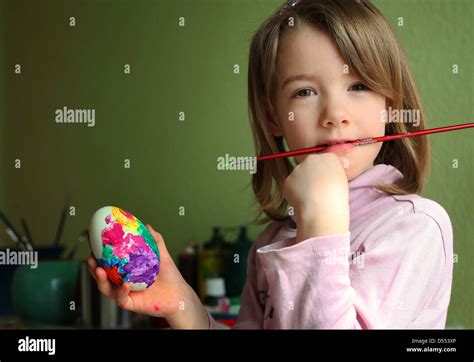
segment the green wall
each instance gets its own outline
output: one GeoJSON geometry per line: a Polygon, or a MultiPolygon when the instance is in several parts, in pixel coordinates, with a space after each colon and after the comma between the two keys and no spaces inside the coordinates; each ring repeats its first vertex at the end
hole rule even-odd
{"type": "MultiPolygon", "coordinates": [[[[225,154],[253,155],[253,145],[247,110],[247,55],[251,36],[261,22],[280,4],[281,0],[123,1],[35,1],[16,0],[7,2],[8,120],[3,135],[7,136],[1,150],[5,163],[11,166],[16,158],[22,161],[21,170],[10,167],[5,175],[6,201],[0,201],[16,224],[24,215],[38,244],[48,245],[52,242],[66,195],[70,194],[77,215],[67,219],[63,238],[69,246],[88,224],[91,214],[101,206],[113,204],[130,211],[163,234],[171,253],[176,256],[190,237],[201,242],[209,238],[212,225],[235,225],[248,223],[253,216],[250,176],[247,172],[218,172],[215,159],[225,154]],[[96,113],[96,127],[88,127],[84,124],[55,124],[55,110],[65,106],[72,108],[94,108],[96,113]],[[22,75],[12,75],[13,65],[22,64],[22,75]],[[131,64],[131,74],[124,74],[124,64],[131,64]],[[70,16],[76,17],[76,27],[69,27],[70,16]],[[179,27],[177,19],[185,16],[185,27],[179,27]],[[124,159],[131,159],[131,169],[124,168],[124,159]],[[179,112],[185,112],[185,122],[178,121],[179,112]],[[179,216],[179,206],[185,206],[185,216],[179,216]],[[240,74],[233,73],[235,63],[240,66],[240,74]]],[[[472,67],[472,28],[473,2],[468,0],[448,1],[379,0],[375,2],[394,25],[412,65],[427,112],[430,127],[469,122],[473,116],[472,67]],[[452,74],[452,64],[459,64],[459,74],[452,74]],[[396,26],[399,16],[404,17],[404,27],[396,26]]],[[[448,324],[473,328],[473,255],[472,193],[469,186],[473,184],[472,144],[467,138],[473,134],[469,131],[432,136],[433,166],[425,195],[444,206],[452,220],[458,261],[455,265],[454,284],[448,324]],[[458,168],[453,168],[453,159],[458,159],[458,168]]],[[[84,258],[90,250],[83,244],[77,258],[84,258]]],[[[254,239],[263,227],[251,227],[251,235],[254,239]]]]}

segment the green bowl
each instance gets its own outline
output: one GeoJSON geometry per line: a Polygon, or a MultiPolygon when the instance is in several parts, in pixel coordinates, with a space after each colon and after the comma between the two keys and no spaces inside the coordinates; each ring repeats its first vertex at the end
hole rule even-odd
{"type": "Polygon", "coordinates": [[[78,317],[78,311],[79,307],[78,298],[78,286],[80,265],[80,261],[68,260],[60,260],[42,261],[40,260],[36,269],[32,269],[29,265],[22,265],[17,268],[13,277],[12,286],[12,299],[13,305],[26,327],[41,326],[71,325],[75,323],[78,317]]]}

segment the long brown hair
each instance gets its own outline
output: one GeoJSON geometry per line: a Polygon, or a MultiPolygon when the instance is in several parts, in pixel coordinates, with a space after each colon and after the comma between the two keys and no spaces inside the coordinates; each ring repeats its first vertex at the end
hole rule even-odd
{"type": "MultiPolygon", "coordinates": [[[[370,89],[386,97],[386,106],[396,110],[420,110],[420,116],[418,128],[413,123],[397,122],[388,122],[386,128],[386,134],[402,133],[425,129],[425,118],[421,103],[407,59],[390,25],[381,12],[367,0],[303,0],[294,6],[286,6],[276,10],[260,27],[253,36],[249,52],[248,93],[249,110],[256,152],[258,156],[285,151],[283,137],[274,137],[270,129],[270,120],[275,109],[275,94],[277,83],[276,61],[279,43],[285,35],[303,25],[315,26],[326,32],[332,39],[353,73],[370,89]]],[[[392,164],[405,176],[399,184],[385,185],[373,185],[378,189],[389,194],[404,194],[421,193],[428,173],[430,162],[429,142],[426,136],[402,139],[384,143],[373,164],[392,164]]],[[[287,212],[288,203],[283,196],[284,181],[294,168],[288,158],[258,162],[258,172],[252,176],[252,184],[258,206],[257,217],[252,221],[258,224],[264,224],[272,220],[281,221],[288,219],[287,212]],[[258,220],[263,213],[267,214],[265,218],[258,220]]]]}

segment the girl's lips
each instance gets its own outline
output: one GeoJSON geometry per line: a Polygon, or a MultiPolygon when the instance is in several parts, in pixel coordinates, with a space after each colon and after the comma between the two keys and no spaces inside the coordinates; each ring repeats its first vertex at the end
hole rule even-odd
{"type": "Polygon", "coordinates": [[[343,152],[351,150],[356,147],[356,146],[350,143],[343,143],[341,144],[337,144],[329,146],[324,150],[320,153],[333,152],[343,152]]]}

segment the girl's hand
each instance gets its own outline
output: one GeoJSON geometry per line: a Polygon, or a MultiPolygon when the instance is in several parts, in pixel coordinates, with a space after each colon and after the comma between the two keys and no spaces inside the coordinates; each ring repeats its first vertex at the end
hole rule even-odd
{"type": "Polygon", "coordinates": [[[183,278],[168,252],[162,236],[147,225],[148,229],[156,240],[160,255],[160,271],[153,285],[144,290],[136,292],[130,290],[130,284],[126,282],[119,287],[111,283],[108,279],[105,270],[97,265],[95,258],[91,256],[87,260],[89,271],[96,280],[99,290],[107,297],[115,300],[119,307],[127,310],[152,316],[166,318],[172,328],[208,328],[208,317],[199,299],[196,294],[183,278]]]}
{"type": "Polygon", "coordinates": [[[306,157],[304,161],[295,167],[291,174],[286,178],[284,186],[284,196],[290,205],[295,208],[297,221],[297,243],[310,237],[338,234],[349,231],[349,215],[348,184],[347,177],[341,162],[336,154],[330,152],[320,154],[312,154],[306,157]]]}

